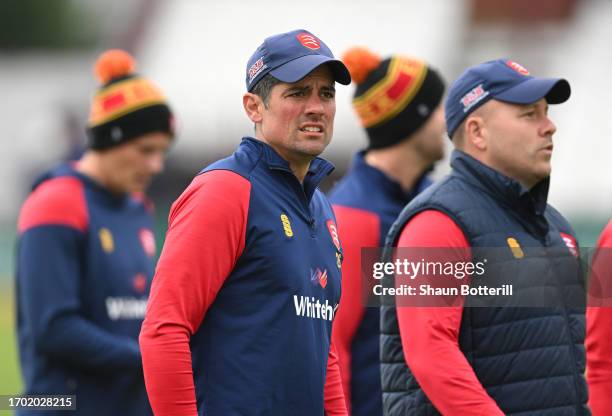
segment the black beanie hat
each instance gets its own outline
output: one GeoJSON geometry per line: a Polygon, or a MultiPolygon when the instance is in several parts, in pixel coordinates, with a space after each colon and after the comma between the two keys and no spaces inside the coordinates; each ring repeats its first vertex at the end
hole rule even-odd
{"type": "Polygon", "coordinates": [[[369,140],[369,150],[391,146],[407,138],[424,125],[441,101],[445,87],[444,82],[438,73],[420,60],[398,56],[392,56],[383,60],[365,48],[357,47],[351,49],[344,54],[343,61],[349,69],[352,79],[357,85],[353,100],[353,106],[367,133],[369,140]]]}
{"type": "Polygon", "coordinates": [[[135,64],[131,55],[124,51],[115,49],[104,52],[98,59],[94,68],[97,77],[102,85],[96,93],[93,99],[87,130],[90,149],[100,150],[124,143],[129,140],[151,132],[164,132],[174,137],[174,121],[172,113],[161,91],[149,80],[134,74],[135,64]]]}

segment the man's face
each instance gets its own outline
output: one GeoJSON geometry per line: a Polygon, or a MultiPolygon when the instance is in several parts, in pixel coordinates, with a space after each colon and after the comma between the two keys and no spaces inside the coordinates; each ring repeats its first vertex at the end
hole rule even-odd
{"type": "Polygon", "coordinates": [[[322,153],[331,140],[333,132],[333,123],[336,109],[334,81],[331,73],[327,65],[322,65],[301,80],[295,83],[279,83],[272,88],[267,105],[262,110],[259,137],[270,145],[285,159],[290,162],[300,163],[309,162],[315,157],[322,153]]]}
{"type": "Polygon", "coordinates": [[[414,144],[421,155],[432,164],[444,158],[446,141],[448,140],[445,133],[446,129],[443,107],[441,103],[434,111],[426,122],[417,133],[414,144]]]}
{"type": "Polygon", "coordinates": [[[171,138],[167,133],[153,132],[138,137],[116,147],[111,148],[103,153],[104,174],[108,179],[108,186],[113,192],[124,193],[141,192],[145,190],[155,175],[160,173],[164,167],[164,159],[171,142],[171,138]]]}
{"type": "Polygon", "coordinates": [[[529,188],[550,175],[553,146],[552,137],[556,130],[555,126],[548,117],[548,105],[544,98],[534,103],[527,105],[521,105],[505,103],[493,100],[486,104],[486,108],[483,116],[485,132],[487,136],[487,158],[491,166],[508,176],[517,180],[525,186],[529,188]]]}

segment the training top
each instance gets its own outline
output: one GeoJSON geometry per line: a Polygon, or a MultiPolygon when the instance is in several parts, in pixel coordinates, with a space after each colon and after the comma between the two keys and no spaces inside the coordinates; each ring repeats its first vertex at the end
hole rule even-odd
{"type": "Polygon", "coordinates": [[[340,298],[340,273],[342,253],[331,205],[316,186],[334,167],[322,159],[314,158],[302,185],[285,162],[268,144],[246,137],[231,156],[212,164],[201,172],[172,206],[166,240],[154,278],[151,297],[140,338],[147,391],[156,415],[191,415],[222,416],[245,415],[308,415],[346,415],[337,358],[330,341],[332,324],[340,298]]]}
{"type": "MultiPolygon", "coordinates": [[[[21,210],[18,225],[16,297],[19,351],[25,394],[68,394],[77,396],[77,415],[108,415],[115,414],[150,415],[151,411],[146,395],[137,340],[143,318],[154,268],[155,244],[150,204],[138,196],[113,194],[86,176],[76,171],[73,165],[61,165],[37,181],[21,210]]],[[[24,411],[17,414],[29,415],[38,413],[24,411]]],[[[47,411],[40,411],[45,415],[52,414],[47,411]]]]}
{"type": "Polygon", "coordinates": [[[412,190],[406,192],[400,184],[375,167],[368,165],[364,159],[366,152],[362,150],[354,156],[351,169],[331,191],[330,197],[338,223],[338,229],[342,239],[345,259],[342,272],[342,300],[334,326],[333,339],[338,352],[342,372],[343,388],[351,416],[371,416],[382,415],[382,399],[380,365],[380,349],[379,308],[373,307],[366,308],[362,299],[361,248],[382,247],[390,227],[407,203],[433,182],[425,175],[418,179],[412,190]]]}
{"type": "Polygon", "coordinates": [[[610,301],[610,294],[612,294],[612,220],[604,229],[599,239],[591,267],[591,288],[588,292],[593,296],[591,304],[600,305],[587,308],[587,336],[585,344],[587,351],[587,378],[589,389],[589,403],[594,415],[612,414],[612,338],[609,334],[612,327],[612,309],[610,301]]]}

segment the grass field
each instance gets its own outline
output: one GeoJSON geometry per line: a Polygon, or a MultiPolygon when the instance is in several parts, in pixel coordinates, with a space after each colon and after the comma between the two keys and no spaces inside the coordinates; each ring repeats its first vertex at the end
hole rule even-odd
{"type": "MultiPolygon", "coordinates": [[[[13,286],[11,280],[2,278],[0,281],[0,395],[21,393],[21,380],[19,370],[14,327],[14,315],[13,286]]],[[[0,411],[0,415],[9,415],[13,412],[5,411],[0,411]]]]}

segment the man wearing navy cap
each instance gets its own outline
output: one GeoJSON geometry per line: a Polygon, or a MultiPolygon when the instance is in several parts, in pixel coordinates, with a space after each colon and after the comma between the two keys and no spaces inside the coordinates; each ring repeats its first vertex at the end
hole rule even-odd
{"type": "Polygon", "coordinates": [[[147,390],[155,415],[346,415],[338,362],[331,338],[331,328],[340,297],[340,274],[342,252],[331,204],[317,188],[319,182],[334,169],[330,163],[317,157],[331,141],[335,111],[335,83],[350,84],[349,72],[321,40],[303,29],[268,37],[250,58],[246,68],[246,92],[243,98],[244,111],[255,126],[255,137],[245,137],[233,155],[204,168],[172,206],[165,245],[156,271],[149,304],[140,339],[147,390]]]}
{"type": "MultiPolygon", "coordinates": [[[[570,224],[547,202],[555,126],[548,116],[548,105],[565,102],[571,94],[567,80],[535,78],[522,66],[510,60],[495,60],[469,68],[452,84],[445,104],[447,129],[455,147],[451,163],[452,173],[409,203],[393,226],[387,240],[388,247],[426,247],[447,248],[454,261],[471,261],[476,253],[491,247],[498,248],[499,261],[517,265],[513,272],[514,291],[528,290],[534,285],[559,297],[578,289],[579,269],[576,238],[570,224]],[[564,273],[559,273],[559,259],[529,257],[530,250],[564,253],[564,273]],[[561,275],[572,278],[563,281],[561,275]]],[[[587,404],[587,389],[584,377],[585,358],[584,345],[585,329],[584,308],[573,304],[551,306],[542,302],[541,308],[515,307],[463,307],[467,299],[459,296],[459,302],[451,307],[402,307],[396,297],[396,306],[383,306],[381,326],[396,339],[381,344],[381,358],[387,365],[381,369],[387,390],[383,396],[385,414],[443,415],[495,415],[590,414],[587,404]]]]}

